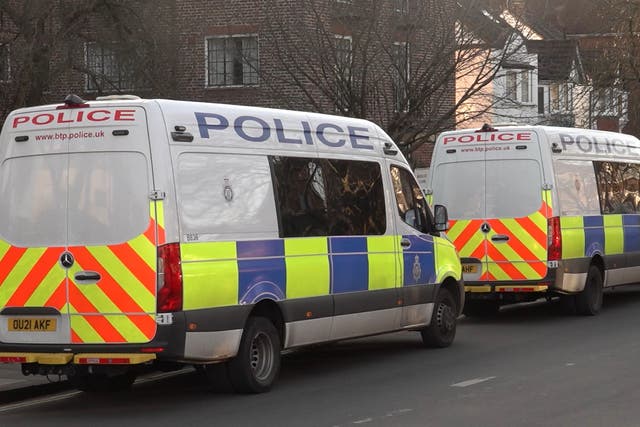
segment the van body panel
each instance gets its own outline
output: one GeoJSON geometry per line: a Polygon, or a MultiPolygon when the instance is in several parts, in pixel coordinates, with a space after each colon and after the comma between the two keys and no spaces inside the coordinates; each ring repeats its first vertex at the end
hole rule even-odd
{"type": "Polygon", "coordinates": [[[0,258],[0,268],[8,273],[0,288],[0,305],[6,308],[55,308],[60,314],[48,319],[57,325],[43,333],[31,328],[12,328],[19,320],[30,321],[27,317],[1,316],[8,328],[0,330],[0,341],[9,343],[42,342],[52,343],[85,344],[114,343],[146,343],[153,339],[156,332],[156,247],[159,232],[156,217],[157,206],[147,198],[154,187],[145,110],[139,107],[48,109],[17,113],[7,121],[15,126],[5,143],[0,174],[2,182],[0,208],[7,219],[0,228],[0,237],[14,256],[0,258]],[[81,126],[72,121],[83,121],[81,126]]]}
{"type": "Polygon", "coordinates": [[[87,101],[87,105],[34,107],[13,112],[6,121],[0,146],[0,213],[6,221],[0,221],[0,352],[87,353],[154,353],[157,361],[205,363],[228,360],[236,355],[249,316],[270,316],[281,334],[283,349],[406,329],[419,330],[430,324],[440,281],[454,279],[462,288],[460,264],[452,244],[434,230],[430,212],[409,165],[392,140],[375,124],[360,119],[262,108],[179,101],[139,100],[87,101]],[[168,281],[179,288],[180,305],[173,312],[157,312],[158,299],[168,281]],[[439,265],[436,246],[442,249],[443,265],[439,265]]]}

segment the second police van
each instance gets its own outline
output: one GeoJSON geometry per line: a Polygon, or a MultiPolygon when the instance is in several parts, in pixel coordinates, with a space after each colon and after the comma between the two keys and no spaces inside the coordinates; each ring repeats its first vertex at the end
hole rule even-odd
{"type": "Polygon", "coordinates": [[[433,203],[446,205],[451,218],[448,236],[455,244],[461,256],[467,297],[464,312],[473,316],[495,313],[503,304],[559,295],[570,311],[592,316],[601,309],[603,288],[638,282],[640,277],[640,141],[635,137],[618,133],[570,128],[544,127],[501,127],[496,129],[486,125],[482,129],[446,132],[440,135],[436,143],[426,192],[433,203]]]}
{"type": "Polygon", "coordinates": [[[21,364],[24,374],[64,374],[85,390],[128,387],[138,373],[150,367],[165,368],[187,364],[199,365],[212,378],[223,372],[238,392],[268,391],[278,374],[281,350],[399,330],[418,330],[427,346],[446,347],[452,343],[464,298],[460,261],[452,244],[440,235],[447,225],[447,209],[436,205],[433,215],[408,165],[395,143],[377,126],[364,120],[282,110],[165,100],[113,99],[86,102],[70,95],[64,103],[18,110],[7,117],[0,139],[0,362],[21,364]]]}

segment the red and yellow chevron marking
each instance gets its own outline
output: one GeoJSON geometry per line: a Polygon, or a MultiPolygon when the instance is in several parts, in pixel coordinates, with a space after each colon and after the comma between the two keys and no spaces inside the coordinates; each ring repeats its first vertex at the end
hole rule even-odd
{"type": "Polygon", "coordinates": [[[514,280],[539,280],[547,275],[547,218],[552,215],[549,191],[544,191],[543,196],[543,201],[539,210],[528,216],[519,218],[499,218],[486,220],[492,230],[486,235],[479,229],[485,220],[481,219],[450,221],[451,226],[447,234],[451,238],[461,257],[469,257],[478,259],[482,261],[483,268],[480,280],[491,281],[514,280]],[[507,242],[494,242],[490,238],[497,234],[510,236],[507,242]]]}
{"type": "Polygon", "coordinates": [[[144,233],[122,244],[99,246],[80,246],[67,248],[77,260],[68,273],[60,266],[58,260],[65,247],[37,248],[19,248],[0,241],[0,307],[54,307],[64,314],[69,312],[71,329],[71,342],[76,343],[136,343],[147,342],[153,338],[156,332],[155,312],[156,308],[156,279],[157,245],[165,242],[164,219],[161,201],[152,201],[150,223],[144,233]],[[74,278],[75,273],[84,270],[96,271],[102,278],[97,284],[76,284],[74,278]]]}

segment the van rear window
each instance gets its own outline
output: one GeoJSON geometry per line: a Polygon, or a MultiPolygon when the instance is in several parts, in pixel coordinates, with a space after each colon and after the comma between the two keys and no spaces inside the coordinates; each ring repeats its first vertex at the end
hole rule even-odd
{"type": "Polygon", "coordinates": [[[526,159],[502,159],[496,160],[447,163],[438,165],[434,175],[433,189],[434,193],[434,203],[446,205],[451,219],[496,218],[512,218],[528,216],[540,208],[542,201],[542,188],[540,167],[538,161],[526,159]]]}
{"type": "Polygon", "coordinates": [[[133,152],[91,152],[83,153],[39,155],[7,159],[0,168],[0,209],[5,220],[0,223],[0,235],[14,245],[27,246],[103,245],[124,242],[144,232],[149,223],[149,180],[147,162],[144,154],[133,152]]]}

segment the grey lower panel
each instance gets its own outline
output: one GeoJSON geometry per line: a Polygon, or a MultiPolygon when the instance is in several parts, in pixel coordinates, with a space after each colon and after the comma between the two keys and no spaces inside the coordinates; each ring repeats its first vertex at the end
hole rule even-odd
{"type": "Polygon", "coordinates": [[[324,317],[326,318],[304,320],[291,322],[286,324],[286,337],[285,339],[284,348],[296,347],[316,343],[331,341],[331,332],[333,321],[333,317],[324,317]]]}
{"type": "Polygon", "coordinates": [[[184,356],[186,360],[202,361],[213,361],[229,359],[237,354],[243,329],[234,330],[207,332],[190,332],[186,333],[185,352],[184,356]]]}
{"type": "Polygon", "coordinates": [[[640,266],[634,266],[636,267],[631,267],[615,269],[609,269],[606,273],[605,287],[609,287],[619,285],[627,284],[636,283],[640,281],[640,266]]]}
{"type": "Polygon", "coordinates": [[[400,329],[400,320],[402,313],[402,307],[390,309],[335,316],[332,327],[331,340],[336,340],[376,334],[400,329]]]}

